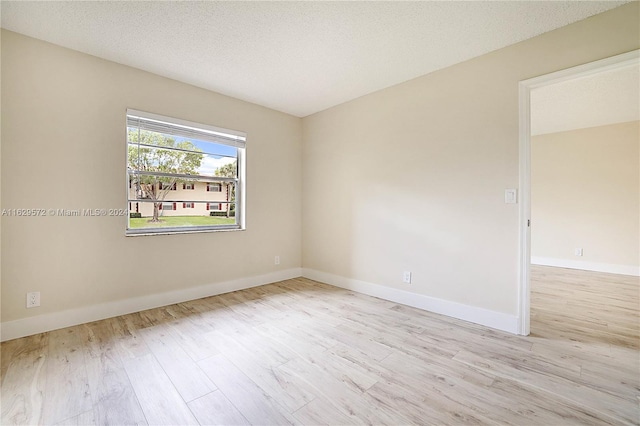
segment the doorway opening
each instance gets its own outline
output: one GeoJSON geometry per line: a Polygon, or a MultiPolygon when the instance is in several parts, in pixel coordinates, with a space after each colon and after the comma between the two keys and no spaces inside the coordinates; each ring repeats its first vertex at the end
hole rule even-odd
{"type": "Polygon", "coordinates": [[[640,61],[640,49],[623,54],[545,75],[522,81],[519,86],[519,110],[520,116],[519,135],[520,168],[519,185],[521,194],[520,201],[520,239],[519,268],[520,274],[519,281],[518,334],[525,335],[530,334],[530,305],[531,293],[530,289],[531,275],[531,152],[531,92],[542,87],[591,76],[601,73],[638,65],[640,61]]]}

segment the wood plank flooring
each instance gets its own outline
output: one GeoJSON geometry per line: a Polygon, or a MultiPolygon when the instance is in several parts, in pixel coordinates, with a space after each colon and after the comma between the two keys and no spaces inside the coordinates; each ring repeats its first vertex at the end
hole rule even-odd
{"type": "Polygon", "coordinates": [[[2,424],[111,425],[135,424],[316,425],[486,424],[491,425],[640,424],[639,305],[639,278],[536,266],[532,271],[532,334],[524,338],[300,278],[256,288],[155,309],[5,342],[0,347],[2,424]]]}

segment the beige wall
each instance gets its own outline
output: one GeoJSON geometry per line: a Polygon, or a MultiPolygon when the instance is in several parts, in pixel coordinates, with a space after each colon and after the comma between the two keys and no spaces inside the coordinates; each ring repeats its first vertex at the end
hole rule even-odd
{"type": "Polygon", "coordinates": [[[138,70],[2,30],[2,207],[7,208],[126,208],[125,190],[126,178],[125,113],[130,108],[226,128],[247,132],[247,182],[246,231],[136,237],[125,237],[126,217],[2,217],[2,322],[31,316],[182,289],[301,267],[301,146],[301,119],[138,70]],[[42,307],[35,309],[25,309],[26,291],[41,291],[42,307]],[[281,265],[274,266],[274,255],[280,255],[281,265]]]}
{"type": "Polygon", "coordinates": [[[637,49],[639,45],[639,14],[636,2],[518,44],[378,92],[303,119],[303,267],[315,270],[509,314],[516,314],[518,286],[518,204],[504,204],[504,189],[518,187],[518,81],[637,49]],[[338,207],[333,212],[326,212],[326,188],[331,188],[331,202],[338,207]],[[413,271],[413,284],[402,284],[402,270],[413,271]]]}
{"type": "Polygon", "coordinates": [[[640,267],[640,130],[639,121],[617,124],[536,136],[532,138],[532,170],[531,174],[532,192],[532,256],[553,259],[640,267]],[[584,249],[583,257],[574,256],[575,247],[584,249]]]}

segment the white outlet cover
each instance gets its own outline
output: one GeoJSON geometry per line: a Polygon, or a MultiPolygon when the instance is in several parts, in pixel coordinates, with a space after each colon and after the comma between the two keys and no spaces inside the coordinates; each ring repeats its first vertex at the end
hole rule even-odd
{"type": "Polygon", "coordinates": [[[31,292],[27,294],[26,307],[28,308],[39,307],[40,305],[40,292],[31,292]]]}

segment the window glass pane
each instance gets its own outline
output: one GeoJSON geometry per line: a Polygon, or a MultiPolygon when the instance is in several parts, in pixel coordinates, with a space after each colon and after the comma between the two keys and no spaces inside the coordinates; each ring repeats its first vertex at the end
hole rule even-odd
{"type": "Polygon", "coordinates": [[[130,213],[128,230],[179,229],[190,227],[205,227],[209,229],[217,227],[238,227],[239,222],[236,218],[236,188],[240,182],[238,172],[238,155],[244,152],[244,142],[240,145],[227,145],[219,140],[211,141],[188,138],[189,134],[178,132],[175,136],[164,132],[172,131],[171,126],[155,127],[150,130],[137,129],[135,120],[128,120],[127,135],[128,204],[130,213]]]}
{"type": "Polygon", "coordinates": [[[235,181],[227,181],[229,180],[215,182],[212,178],[205,178],[194,180],[183,178],[177,178],[153,175],[143,175],[141,176],[130,174],[129,179],[131,183],[128,190],[128,201],[140,200],[159,201],[181,201],[179,202],[218,200],[228,201],[228,195],[235,195],[235,181]]]}
{"type": "MultiPolygon", "coordinates": [[[[146,146],[130,143],[128,147],[128,167],[133,170],[206,176],[237,177],[237,147],[224,147],[234,151],[234,156],[216,155],[199,152],[200,147],[190,146],[189,150],[160,148],[151,146],[146,146]]],[[[217,145],[209,142],[203,143],[210,145],[217,145]]]]}
{"type": "Polygon", "coordinates": [[[237,176],[237,158],[225,157],[216,157],[208,155],[204,155],[201,165],[198,169],[198,174],[204,176],[214,176],[236,178],[237,176]]]}
{"type": "Polygon", "coordinates": [[[173,209],[173,203],[156,203],[145,201],[133,201],[131,208],[131,217],[129,219],[129,229],[180,228],[198,226],[215,226],[236,225],[235,210],[235,205],[224,202],[193,202],[191,207],[180,202],[175,203],[175,209],[173,209]],[[154,206],[158,204],[158,220],[154,221],[153,216],[154,206]]]}

